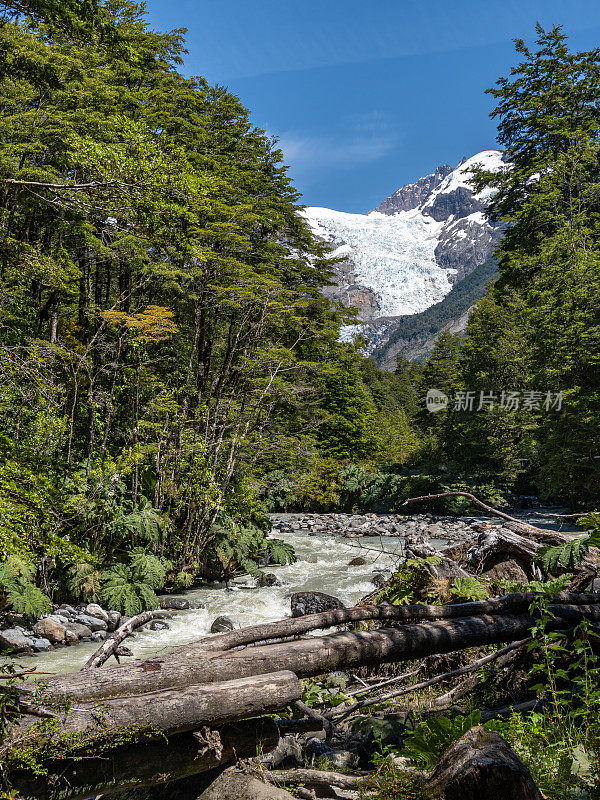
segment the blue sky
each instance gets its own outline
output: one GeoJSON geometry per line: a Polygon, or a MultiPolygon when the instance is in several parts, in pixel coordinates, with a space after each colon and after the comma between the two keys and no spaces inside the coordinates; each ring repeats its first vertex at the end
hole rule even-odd
{"type": "Polygon", "coordinates": [[[366,212],[398,187],[432,171],[440,163],[456,164],[462,157],[495,146],[495,124],[488,118],[493,98],[483,93],[517,61],[512,38],[531,40],[536,20],[544,26],[563,24],[574,49],[587,49],[600,45],[600,3],[596,0],[375,0],[195,0],[147,0],[151,23],[156,29],[188,28],[185,73],[203,75],[211,82],[228,86],[251,110],[254,123],[279,138],[293,177],[306,203],[355,212],[366,212]]]}

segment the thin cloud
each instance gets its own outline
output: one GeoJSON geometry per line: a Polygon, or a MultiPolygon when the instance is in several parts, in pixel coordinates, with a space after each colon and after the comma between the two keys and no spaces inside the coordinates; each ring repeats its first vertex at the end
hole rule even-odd
{"type": "Polygon", "coordinates": [[[290,167],[292,174],[306,182],[312,178],[321,177],[324,171],[331,171],[373,162],[383,158],[390,154],[398,144],[399,136],[386,121],[384,115],[375,112],[348,119],[347,134],[340,136],[330,136],[316,135],[299,131],[286,132],[280,135],[278,145],[283,152],[285,161],[290,167]]]}

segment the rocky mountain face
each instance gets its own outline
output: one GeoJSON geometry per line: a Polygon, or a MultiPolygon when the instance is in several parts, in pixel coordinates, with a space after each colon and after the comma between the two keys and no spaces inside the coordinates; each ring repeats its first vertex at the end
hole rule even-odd
{"type": "MultiPolygon", "coordinates": [[[[336,285],[328,288],[325,294],[340,300],[346,305],[357,309],[362,331],[370,340],[368,351],[376,356],[385,351],[388,355],[379,362],[387,368],[393,368],[386,346],[396,326],[408,315],[418,315],[442,301],[458,283],[467,280],[475,270],[488,262],[502,235],[502,227],[490,223],[484,215],[492,193],[488,189],[476,194],[470,186],[471,171],[476,165],[492,171],[504,168],[501,152],[489,150],[464,160],[455,169],[443,164],[431,174],[394,192],[375,209],[364,214],[350,214],[322,208],[307,208],[304,213],[316,236],[330,244],[333,256],[343,259],[336,269],[336,285]]],[[[468,315],[462,311],[456,324],[465,326],[468,315]]],[[[419,355],[408,350],[407,354],[414,358],[422,356],[422,347],[418,347],[419,355]]]]}

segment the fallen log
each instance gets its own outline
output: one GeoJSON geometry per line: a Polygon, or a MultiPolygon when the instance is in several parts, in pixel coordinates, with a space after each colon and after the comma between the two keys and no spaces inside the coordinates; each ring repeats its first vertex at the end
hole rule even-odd
{"type": "Polygon", "coordinates": [[[340,722],[359,709],[381,703],[394,698],[433,686],[456,677],[470,673],[510,652],[523,647],[533,640],[529,637],[513,643],[491,654],[485,656],[465,666],[406,687],[378,696],[364,699],[342,709],[336,709],[326,714],[327,718],[340,722]]]}
{"type": "MultiPolygon", "coordinates": [[[[505,527],[485,532],[479,536],[477,544],[469,549],[467,556],[467,562],[473,569],[484,570],[488,562],[499,555],[514,556],[532,564],[532,572],[534,567],[532,563],[546,545],[525,537],[505,527]]],[[[595,571],[598,558],[598,552],[597,548],[591,548],[589,553],[583,560],[581,569],[595,571]]],[[[565,541],[573,541],[571,536],[565,541]]]]}
{"type": "MultiPolygon", "coordinates": [[[[267,642],[274,639],[290,639],[317,630],[360,621],[379,620],[411,621],[448,619],[483,614],[501,614],[509,612],[527,610],[535,593],[513,593],[497,599],[460,603],[445,606],[420,604],[402,606],[387,604],[338,609],[296,618],[288,618],[280,621],[250,626],[203,639],[184,647],[187,652],[206,653],[227,651],[238,647],[267,642]]],[[[549,602],[573,605],[600,603],[600,594],[579,594],[563,592],[545,595],[549,602]]]]}
{"type": "Polygon", "coordinates": [[[449,491],[441,493],[409,498],[403,502],[402,506],[415,502],[430,500],[442,499],[447,497],[460,496],[466,498],[474,505],[489,514],[500,518],[506,521],[506,527],[510,526],[513,531],[532,537],[537,540],[546,544],[560,544],[568,541],[572,538],[563,534],[545,529],[539,528],[523,522],[512,516],[500,511],[478,499],[476,496],[468,492],[460,491],[449,491]]]}
{"type": "Polygon", "coordinates": [[[333,787],[341,789],[355,789],[363,784],[365,780],[364,777],[338,773],[331,771],[308,769],[291,769],[289,770],[272,770],[265,773],[265,777],[271,782],[277,785],[303,784],[305,786],[317,789],[329,789],[333,787]]]}
{"type": "Polygon", "coordinates": [[[133,631],[156,618],[163,618],[166,616],[164,611],[160,610],[147,610],[131,618],[121,626],[109,637],[105,640],[101,646],[88,660],[82,669],[97,668],[101,666],[113,655],[117,654],[118,647],[121,642],[130,635],[133,631]]]}
{"type": "MultiPolygon", "coordinates": [[[[65,710],[59,713],[60,726],[52,729],[52,735],[69,736],[85,735],[87,745],[96,738],[103,741],[112,733],[126,730],[134,738],[158,738],[197,729],[203,725],[230,722],[280,709],[302,697],[302,689],[299,679],[291,671],[280,671],[267,674],[258,674],[228,681],[105,699],[100,703],[94,701],[73,703],[65,710]]],[[[26,714],[13,727],[5,746],[32,728],[37,721],[26,714]]],[[[39,736],[43,737],[46,729],[40,728],[39,736]]]]}
{"type": "Polygon", "coordinates": [[[525,765],[498,734],[487,732],[480,727],[472,729],[459,740],[451,745],[443,755],[433,774],[423,788],[423,799],[428,800],[497,800],[500,792],[503,800],[542,800],[542,796],[537,788],[529,771],[525,765]]]}
{"type": "MultiPolygon", "coordinates": [[[[533,617],[526,614],[482,615],[417,624],[406,624],[393,629],[380,629],[369,631],[348,631],[224,652],[208,653],[200,651],[192,645],[181,648],[171,654],[125,665],[58,676],[47,681],[47,692],[52,695],[62,695],[78,700],[88,700],[153,691],[158,687],[172,689],[288,670],[301,677],[308,677],[339,669],[346,670],[380,663],[420,659],[428,655],[439,654],[480,645],[509,642],[524,638],[535,621],[533,617]]],[[[600,620],[600,603],[581,605],[550,604],[549,611],[555,616],[548,625],[552,629],[569,628],[587,618],[593,622],[600,620]]]]}
{"type": "Polygon", "coordinates": [[[49,775],[36,776],[30,772],[20,771],[9,773],[8,782],[22,800],[81,800],[101,794],[114,793],[172,782],[234,762],[238,759],[255,756],[257,752],[269,752],[277,746],[279,734],[276,724],[268,717],[211,729],[209,736],[206,732],[181,734],[162,741],[149,742],[111,750],[78,760],[68,759],[49,764],[49,775]],[[210,746],[212,739],[216,740],[219,746],[210,746]]]}

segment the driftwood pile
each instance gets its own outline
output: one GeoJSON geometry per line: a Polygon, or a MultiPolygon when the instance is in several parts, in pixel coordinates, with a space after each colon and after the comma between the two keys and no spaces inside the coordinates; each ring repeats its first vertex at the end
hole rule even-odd
{"type": "MultiPolygon", "coordinates": [[[[363,707],[474,672],[485,663],[506,658],[526,644],[535,619],[529,610],[533,595],[522,592],[491,600],[438,606],[423,604],[400,606],[382,604],[342,609],[235,630],[182,647],[167,655],[99,669],[144,616],[127,622],[127,630],[117,630],[80,672],[51,678],[45,685],[43,704],[17,722],[4,748],[19,740],[32,746],[50,736],[73,741],[73,756],[77,756],[77,741],[85,744],[86,752],[124,730],[130,733],[128,745],[106,751],[102,757],[78,762],[68,758],[51,766],[53,779],[42,781],[24,772],[11,775],[10,780],[23,798],[80,798],[138,785],[163,784],[250,755],[275,749],[279,737],[271,720],[247,720],[294,704],[330,728],[363,707]],[[406,662],[490,644],[506,645],[495,652],[450,672],[400,688],[390,687],[417,674],[419,669],[370,685],[364,682],[351,692],[357,699],[324,715],[302,705],[300,679],[339,670],[350,671],[391,662],[406,662]],[[368,621],[368,630],[345,629],[368,621]],[[322,636],[311,636],[312,631],[337,629],[322,636]]],[[[541,545],[567,539],[562,535],[524,525],[519,532],[505,527],[484,533],[469,552],[465,565],[482,568],[492,556],[516,554],[531,562],[541,545]]],[[[548,629],[569,629],[584,619],[600,623],[600,594],[565,592],[546,596],[551,618],[548,629]]],[[[498,756],[496,781],[507,774],[511,780],[520,771],[505,753],[498,756]]],[[[538,797],[534,790],[521,773],[523,798],[538,797]]],[[[434,779],[452,781],[451,768],[434,779]]],[[[296,780],[280,775],[280,782],[298,782],[299,770],[295,770],[296,780]]],[[[467,743],[453,760],[466,758],[467,743]]],[[[323,779],[304,775],[304,783],[323,779]]],[[[336,774],[327,772],[330,786],[336,774]]],[[[341,776],[342,783],[349,785],[350,777],[341,776]]],[[[523,525],[508,518],[507,525],[523,525]]]]}

